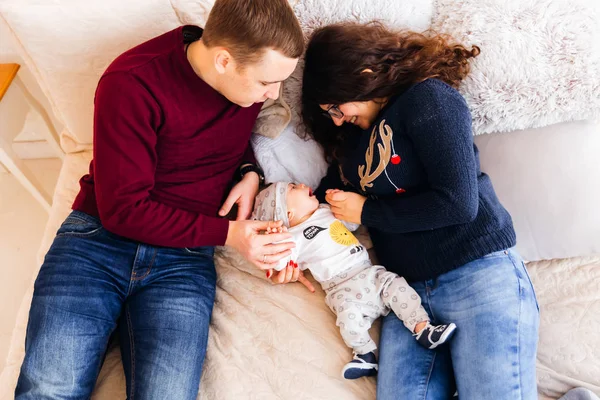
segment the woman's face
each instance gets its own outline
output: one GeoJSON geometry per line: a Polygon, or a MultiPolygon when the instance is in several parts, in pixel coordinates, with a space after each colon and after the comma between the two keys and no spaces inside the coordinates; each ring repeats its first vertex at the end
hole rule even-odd
{"type": "MultiPolygon", "coordinates": [[[[385,104],[385,101],[378,101],[372,100],[364,102],[351,102],[338,105],[339,110],[345,115],[339,118],[329,114],[335,125],[340,126],[345,123],[351,123],[358,126],[362,129],[368,129],[374,122],[378,114],[385,104]]],[[[319,105],[323,111],[327,112],[328,109],[334,105],[328,104],[319,105]]]]}

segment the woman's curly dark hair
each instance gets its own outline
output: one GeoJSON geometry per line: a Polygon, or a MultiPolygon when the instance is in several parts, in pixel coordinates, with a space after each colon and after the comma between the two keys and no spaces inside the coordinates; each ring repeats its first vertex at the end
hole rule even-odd
{"type": "Polygon", "coordinates": [[[441,80],[456,88],[470,71],[469,60],[481,52],[476,45],[469,50],[453,41],[449,36],[428,32],[392,31],[377,21],[364,24],[348,22],[322,27],[312,34],[306,51],[302,93],[302,116],[309,134],[323,146],[328,160],[340,160],[343,156],[342,152],[344,137],[357,128],[348,124],[337,127],[321,112],[320,104],[340,105],[348,102],[365,101],[391,97],[401,93],[413,84],[432,78],[441,80]]]}

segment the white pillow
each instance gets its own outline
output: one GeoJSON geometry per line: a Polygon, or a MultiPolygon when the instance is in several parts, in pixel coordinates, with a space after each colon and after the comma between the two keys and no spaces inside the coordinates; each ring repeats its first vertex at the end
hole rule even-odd
{"type": "Polygon", "coordinates": [[[251,141],[257,160],[265,172],[265,183],[284,181],[303,183],[313,188],[317,188],[321,180],[326,173],[328,166],[324,158],[322,148],[312,139],[305,140],[296,135],[296,128],[298,121],[296,115],[290,123],[277,138],[272,139],[265,136],[253,134],[251,141]]]}
{"type": "Polygon", "coordinates": [[[213,7],[215,0],[171,0],[171,3],[182,24],[189,25],[195,25],[204,27],[211,9],[213,7]]]}
{"type": "Polygon", "coordinates": [[[481,46],[481,54],[474,60],[473,70],[460,89],[472,111],[475,134],[510,131],[543,126],[559,122],[596,118],[600,116],[600,0],[438,0],[433,20],[432,29],[449,34],[466,45],[474,44],[481,46]]]}
{"type": "Polygon", "coordinates": [[[0,12],[14,35],[19,51],[51,103],[54,113],[65,124],[66,134],[62,137],[66,152],[78,149],[77,143],[91,144],[93,135],[93,99],[98,80],[109,64],[120,54],[130,48],[180,25],[180,21],[168,0],[95,0],[91,1],[71,0],[54,0],[50,2],[39,0],[3,0],[0,4],[0,12]]]}
{"type": "Polygon", "coordinates": [[[523,257],[530,261],[600,254],[600,168],[597,163],[600,152],[600,123],[581,121],[558,124],[546,127],[504,134],[483,135],[474,137],[480,151],[481,169],[490,176],[499,199],[511,214],[517,234],[517,248],[523,257]]]}

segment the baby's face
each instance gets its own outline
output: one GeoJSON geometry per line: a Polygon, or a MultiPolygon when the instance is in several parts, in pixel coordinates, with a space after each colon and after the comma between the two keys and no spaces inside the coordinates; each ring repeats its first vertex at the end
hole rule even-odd
{"type": "Polygon", "coordinates": [[[301,221],[305,217],[310,215],[319,208],[319,202],[312,192],[311,188],[303,184],[288,184],[287,201],[288,218],[291,214],[290,223],[301,221]]]}

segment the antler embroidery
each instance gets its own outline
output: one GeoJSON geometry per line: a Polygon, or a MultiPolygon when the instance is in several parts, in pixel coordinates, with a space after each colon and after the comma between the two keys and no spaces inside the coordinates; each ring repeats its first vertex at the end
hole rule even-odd
{"type": "Polygon", "coordinates": [[[378,127],[379,135],[383,141],[377,145],[379,152],[379,163],[375,170],[371,172],[374,153],[374,146],[377,140],[377,127],[374,127],[370,138],[369,146],[365,154],[366,165],[359,165],[358,172],[360,179],[360,185],[363,191],[373,186],[372,182],[384,172],[390,159],[391,153],[391,142],[393,133],[389,125],[385,124],[385,120],[382,120],[378,127]]]}

